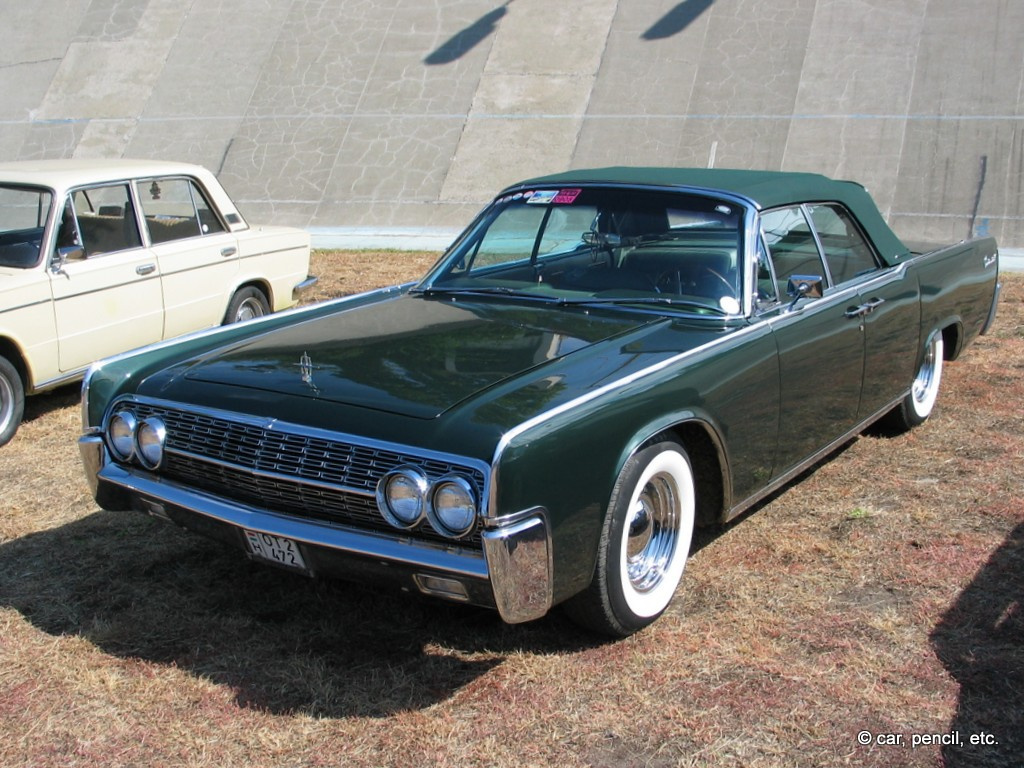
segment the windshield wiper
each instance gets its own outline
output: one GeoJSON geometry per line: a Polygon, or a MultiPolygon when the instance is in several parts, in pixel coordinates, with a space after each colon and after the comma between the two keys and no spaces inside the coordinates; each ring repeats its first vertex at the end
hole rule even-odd
{"type": "Polygon", "coordinates": [[[560,305],[622,304],[633,304],[681,307],[706,311],[723,316],[728,314],[725,310],[714,305],[690,300],[674,298],[666,296],[648,296],[646,297],[600,297],[578,298],[564,298],[557,300],[560,305]]]}
{"type": "Polygon", "coordinates": [[[546,296],[505,286],[481,286],[477,287],[430,287],[414,289],[410,292],[427,297],[433,296],[488,295],[506,296],[516,298],[522,298],[539,301],[548,302],[557,301],[556,297],[546,296]]]}

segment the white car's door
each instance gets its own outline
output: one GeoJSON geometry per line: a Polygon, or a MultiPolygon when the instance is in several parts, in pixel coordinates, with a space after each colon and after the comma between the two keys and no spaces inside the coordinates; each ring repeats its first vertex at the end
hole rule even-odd
{"type": "Polygon", "coordinates": [[[142,244],[128,183],[85,188],[74,191],[65,203],[56,247],[73,249],[59,271],[50,275],[57,327],[60,369],[65,372],[79,369],[100,358],[158,341],[163,337],[163,303],[159,267],[154,254],[142,244]]]}
{"type": "Polygon", "coordinates": [[[222,322],[233,282],[239,269],[239,256],[236,236],[229,232],[217,216],[200,187],[193,179],[172,177],[137,181],[136,189],[151,244],[161,272],[165,311],[165,337],[171,337],[202,328],[218,325],[222,322]]]}

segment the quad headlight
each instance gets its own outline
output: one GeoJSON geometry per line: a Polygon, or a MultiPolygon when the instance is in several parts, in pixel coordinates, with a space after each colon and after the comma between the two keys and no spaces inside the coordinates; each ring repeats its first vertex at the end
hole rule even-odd
{"type": "Polygon", "coordinates": [[[381,512],[387,521],[395,527],[406,529],[414,527],[423,519],[426,507],[426,497],[429,487],[427,479],[419,470],[413,467],[401,467],[385,475],[379,482],[376,491],[376,499],[381,512]]]}
{"type": "Polygon", "coordinates": [[[144,419],[140,422],[135,432],[135,445],[137,458],[144,467],[151,470],[158,468],[162,464],[164,453],[164,446],[166,439],[166,427],[160,419],[154,417],[144,419]]]}
{"type": "Polygon", "coordinates": [[[447,475],[436,482],[432,488],[427,514],[432,526],[442,534],[455,538],[463,536],[473,528],[477,517],[477,504],[474,489],[467,479],[459,475],[447,475]]]}
{"type": "Polygon", "coordinates": [[[115,459],[122,462],[136,461],[145,468],[150,470],[157,469],[163,462],[167,431],[164,424],[159,418],[150,417],[139,420],[131,410],[121,409],[112,414],[107,425],[107,445],[115,459]]]}
{"type": "Polygon", "coordinates": [[[138,423],[134,414],[129,411],[121,410],[112,415],[108,424],[107,432],[108,446],[116,458],[121,461],[130,461],[134,453],[134,447],[135,433],[138,423]]]}
{"type": "Polygon", "coordinates": [[[431,483],[422,471],[413,466],[402,466],[384,475],[377,484],[376,497],[380,512],[390,524],[400,529],[410,529],[420,524],[425,517],[437,532],[449,538],[460,538],[470,532],[477,524],[478,508],[475,488],[465,477],[455,474],[449,474],[431,483]]]}

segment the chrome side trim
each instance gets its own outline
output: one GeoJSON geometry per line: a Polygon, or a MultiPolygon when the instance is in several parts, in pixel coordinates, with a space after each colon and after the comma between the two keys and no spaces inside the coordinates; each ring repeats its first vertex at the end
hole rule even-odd
{"type": "Polygon", "coordinates": [[[553,571],[551,537],[545,510],[539,508],[528,512],[528,516],[510,525],[487,530],[482,535],[485,558],[490,575],[496,605],[502,619],[508,623],[521,623],[542,617],[550,610],[553,599],[553,571]]]}
{"type": "Polygon", "coordinates": [[[496,447],[491,462],[489,477],[490,481],[490,493],[487,506],[488,511],[497,511],[496,490],[499,484],[499,466],[504,452],[512,442],[526,432],[560,415],[675,365],[706,351],[752,334],[762,332],[765,322],[762,318],[749,325],[708,343],[667,358],[560,405],[536,416],[514,427],[503,434],[496,447]]]}
{"type": "Polygon", "coordinates": [[[51,304],[53,300],[48,295],[46,298],[39,300],[0,309],[0,314],[3,314],[44,304],[51,304]]]}
{"type": "MultiPolygon", "coordinates": [[[[155,481],[112,463],[99,470],[97,479],[130,492],[134,498],[158,505],[162,502],[236,527],[283,537],[309,545],[418,568],[445,572],[461,578],[488,580],[487,562],[481,554],[468,549],[457,549],[449,545],[436,545],[406,538],[398,539],[309,520],[299,520],[211,497],[190,490],[168,481],[155,481]]],[[[95,453],[91,438],[82,453],[95,453]]]]}

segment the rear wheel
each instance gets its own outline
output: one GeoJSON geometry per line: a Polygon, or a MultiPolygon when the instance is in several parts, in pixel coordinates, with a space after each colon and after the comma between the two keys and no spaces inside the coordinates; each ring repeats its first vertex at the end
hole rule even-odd
{"type": "Polygon", "coordinates": [[[588,588],[566,604],[566,610],[574,620],[598,632],[615,636],[628,636],[655,621],[668,606],[681,579],[689,552],[695,519],[695,487],[691,465],[683,447],[674,441],[666,440],[641,449],[626,462],[614,487],[603,529],[593,581],[588,588]]]}
{"type": "Polygon", "coordinates": [[[24,387],[21,379],[15,367],[4,357],[0,357],[0,445],[4,445],[13,438],[22,420],[24,409],[24,387]]]}
{"type": "Polygon", "coordinates": [[[934,407],[939,391],[943,365],[944,345],[942,333],[937,330],[929,340],[923,359],[911,386],[911,390],[887,417],[888,424],[894,431],[901,432],[907,431],[923,423],[930,415],[934,407]]]}
{"type": "Polygon", "coordinates": [[[259,288],[248,286],[237,291],[232,298],[224,319],[224,324],[238,322],[264,316],[270,312],[269,302],[265,294],[259,288]]]}

